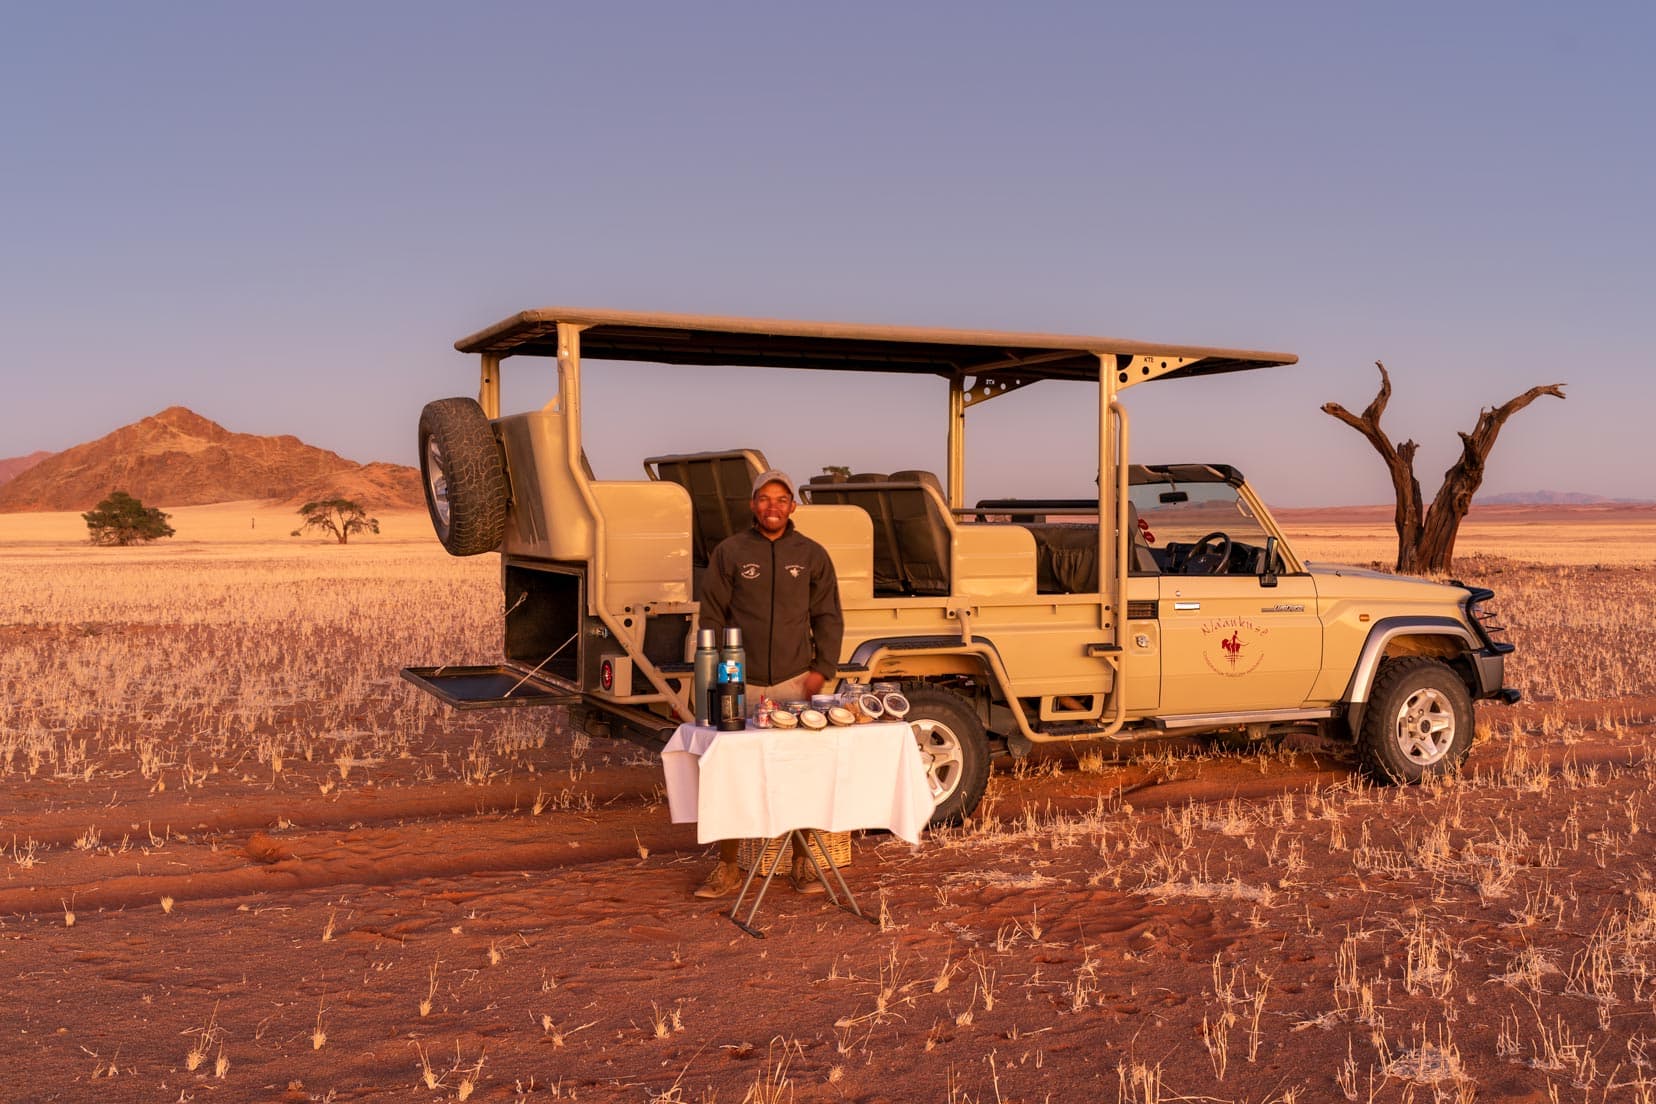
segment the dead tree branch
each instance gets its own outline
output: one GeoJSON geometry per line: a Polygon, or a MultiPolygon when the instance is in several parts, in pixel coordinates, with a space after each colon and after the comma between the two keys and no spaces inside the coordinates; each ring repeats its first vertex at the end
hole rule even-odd
{"type": "Polygon", "coordinates": [[[1461,432],[1462,453],[1449,469],[1429,509],[1423,510],[1423,496],[1412,466],[1418,446],[1412,439],[1395,446],[1379,424],[1391,396],[1391,380],[1382,362],[1376,361],[1382,380],[1379,392],[1360,415],[1354,415],[1338,403],[1325,403],[1320,409],[1360,432],[1384,459],[1394,487],[1396,505],[1394,523],[1398,536],[1397,571],[1414,574],[1447,572],[1451,566],[1457,532],[1484,477],[1486,459],[1503,425],[1511,416],[1545,394],[1564,399],[1563,384],[1536,386],[1496,408],[1482,410],[1472,434],[1461,432]]]}

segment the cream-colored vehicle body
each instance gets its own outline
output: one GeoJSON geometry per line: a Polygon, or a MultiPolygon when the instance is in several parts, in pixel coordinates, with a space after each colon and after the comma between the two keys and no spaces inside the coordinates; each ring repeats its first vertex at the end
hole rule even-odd
{"type": "MultiPolygon", "coordinates": [[[[899,328],[555,308],[521,313],[456,344],[480,360],[478,420],[488,419],[509,490],[482,543],[451,552],[499,551],[504,575],[505,661],[498,669],[413,668],[407,677],[459,706],[564,703],[592,730],[658,742],[689,714],[698,566],[717,539],[749,524],[746,481],[765,467],[764,442],[707,441],[705,453],[641,457],[640,479],[595,480],[583,452],[581,376],[617,359],[686,366],[685,387],[695,387],[694,365],[742,365],[935,375],[948,381],[947,426],[948,468],[804,483],[794,523],[832,553],[846,622],[840,679],[901,682],[940,707],[912,720],[931,760],[941,819],[971,812],[995,737],[1016,751],[1038,741],[1101,739],[1124,741],[1181,732],[1257,737],[1308,724],[1362,741],[1364,709],[1387,663],[1419,656],[1453,672],[1461,685],[1387,691],[1388,740],[1403,749],[1382,772],[1405,777],[1462,755],[1471,731],[1454,732],[1459,697],[1516,700],[1502,685],[1503,655],[1477,614],[1489,591],[1302,562],[1247,481],[1225,465],[1134,465],[1124,392],[1143,383],[1294,363],[1290,354],[1042,334],[899,328]],[[1099,417],[1098,500],[964,502],[968,412],[1015,389],[1064,380],[1090,384],[1099,417]],[[501,416],[499,375],[529,357],[555,363],[554,397],[537,411],[501,416]]],[[[423,419],[421,445],[433,518],[444,540],[465,486],[423,419]]]]}

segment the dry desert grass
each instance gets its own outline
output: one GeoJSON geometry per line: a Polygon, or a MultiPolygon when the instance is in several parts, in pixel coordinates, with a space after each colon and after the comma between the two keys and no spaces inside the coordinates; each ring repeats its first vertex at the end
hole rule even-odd
{"type": "Polygon", "coordinates": [[[1459,572],[1492,586],[1520,648],[1511,676],[1532,698],[1516,709],[1479,708],[1481,738],[1464,778],[1419,790],[1376,789],[1353,774],[1341,748],[1306,741],[1246,756],[1220,756],[1185,740],[1134,749],[1059,748],[999,766],[981,817],[912,848],[877,836],[859,840],[852,885],[881,918],[869,926],[780,889],[761,916],[771,937],[754,942],[686,892],[706,860],[688,827],[668,825],[655,757],[635,747],[569,735],[557,713],[446,713],[395,678],[405,662],[490,659],[498,648],[498,587],[493,560],[450,561],[417,528],[340,548],[313,541],[190,538],[146,549],[97,550],[9,529],[0,517],[0,871],[0,1057],[10,1099],[854,1101],[1614,1101],[1656,1100],[1656,813],[1651,766],[1656,670],[1645,652],[1656,584],[1643,536],[1564,562],[1471,556],[1459,572]]]}

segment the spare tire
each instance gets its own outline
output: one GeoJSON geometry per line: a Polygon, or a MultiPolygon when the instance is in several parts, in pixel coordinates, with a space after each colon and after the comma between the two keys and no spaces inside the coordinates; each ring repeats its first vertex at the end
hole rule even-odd
{"type": "Polygon", "coordinates": [[[422,480],[427,506],[438,539],[451,555],[466,556],[499,550],[504,540],[508,500],[508,486],[502,452],[486,414],[475,400],[461,397],[435,400],[424,407],[419,420],[419,450],[422,480]]]}

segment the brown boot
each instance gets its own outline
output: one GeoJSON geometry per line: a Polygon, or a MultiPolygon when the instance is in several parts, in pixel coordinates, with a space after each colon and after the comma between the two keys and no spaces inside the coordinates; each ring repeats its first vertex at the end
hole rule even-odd
{"type": "Polygon", "coordinates": [[[741,872],[735,863],[720,861],[715,866],[701,885],[694,890],[694,897],[708,899],[721,897],[736,891],[740,887],[742,879],[741,872]]]}
{"type": "MultiPolygon", "coordinates": [[[[792,868],[792,881],[796,890],[803,894],[822,894],[826,892],[826,887],[816,871],[812,869],[809,861],[802,856],[795,856],[792,868]]],[[[822,872],[825,877],[828,872],[824,868],[822,872]]]]}

